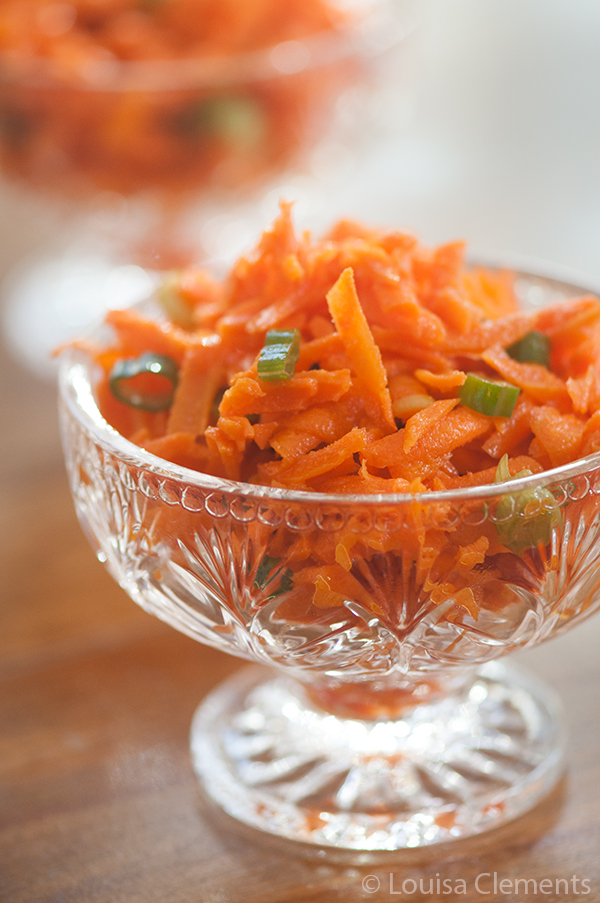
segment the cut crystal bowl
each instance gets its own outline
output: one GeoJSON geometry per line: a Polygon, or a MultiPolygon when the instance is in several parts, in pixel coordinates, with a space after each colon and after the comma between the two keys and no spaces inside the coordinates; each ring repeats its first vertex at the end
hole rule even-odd
{"type": "MultiPolygon", "coordinates": [[[[128,442],[103,420],[95,401],[93,365],[78,351],[63,355],[61,374],[61,417],[68,471],[79,518],[99,558],[136,603],[194,639],[264,666],[240,671],[207,698],[194,716],[191,739],[194,766],[208,794],[236,819],[271,834],[329,848],[369,851],[418,847],[460,838],[492,828],[526,811],[551,789],[562,769],[563,737],[559,704],[538,680],[498,661],[510,652],[552,638],[593,613],[600,604],[600,454],[511,483],[416,495],[335,496],[231,482],[173,465],[128,442]],[[294,583],[294,563],[300,558],[321,573],[329,603],[321,608],[306,585],[294,583]],[[461,574],[461,563],[486,536],[488,552],[461,574]],[[339,567],[341,547],[362,546],[350,570],[339,567]]],[[[539,305],[582,292],[563,280],[518,272],[515,286],[524,306],[539,305]]]]}

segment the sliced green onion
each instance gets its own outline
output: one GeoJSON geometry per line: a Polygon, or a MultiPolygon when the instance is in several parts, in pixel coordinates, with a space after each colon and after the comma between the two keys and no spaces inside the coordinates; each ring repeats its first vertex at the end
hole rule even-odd
{"type": "Polygon", "coordinates": [[[257,99],[249,95],[232,93],[213,96],[194,101],[176,115],[173,121],[176,129],[179,133],[190,138],[202,139],[211,138],[221,140],[234,149],[249,150],[258,146],[265,139],[266,129],[264,113],[257,99]]]}
{"type": "Polygon", "coordinates": [[[508,455],[505,453],[498,463],[494,481],[496,484],[518,478],[518,477],[531,475],[531,471],[528,469],[520,472],[513,477],[510,472],[508,461],[508,455]]]}
{"type": "Polygon", "coordinates": [[[268,582],[273,579],[275,575],[271,573],[281,561],[281,558],[275,558],[268,555],[265,555],[258,566],[254,582],[254,587],[258,589],[263,589],[268,582]]]}
{"type": "Polygon", "coordinates": [[[271,600],[286,592],[289,592],[293,587],[293,572],[291,569],[287,569],[282,576],[278,587],[269,594],[268,599],[271,600]]]}
{"type": "Polygon", "coordinates": [[[293,585],[293,573],[290,569],[286,569],[283,575],[279,566],[282,558],[274,558],[266,554],[258,566],[253,586],[257,589],[264,589],[276,579],[281,574],[281,579],[278,586],[270,592],[267,599],[273,599],[284,593],[289,591],[293,585]]]}
{"type": "Polygon", "coordinates": [[[233,147],[245,148],[250,149],[260,144],[265,134],[265,125],[263,112],[256,98],[244,95],[231,95],[217,98],[211,103],[207,112],[208,123],[213,132],[233,147]]]}
{"type": "Polygon", "coordinates": [[[157,291],[156,296],[158,302],[172,323],[186,330],[193,330],[195,323],[194,312],[191,306],[185,302],[180,293],[180,278],[175,272],[167,277],[157,291]]]}
{"type": "Polygon", "coordinates": [[[509,384],[488,379],[472,374],[468,374],[460,390],[460,400],[466,406],[489,417],[510,417],[513,411],[520,392],[519,388],[509,384]]]}
{"type": "MultiPolygon", "coordinates": [[[[557,506],[556,500],[549,490],[538,486],[501,498],[496,508],[495,528],[500,543],[512,552],[519,554],[529,548],[536,548],[540,545],[547,546],[551,541],[553,529],[562,525],[562,514],[557,506]]],[[[495,478],[497,484],[533,475],[529,469],[525,469],[512,476],[508,466],[508,456],[504,455],[498,465],[495,478]]]]}
{"type": "Polygon", "coordinates": [[[177,364],[170,357],[150,352],[133,359],[120,359],[114,365],[109,376],[109,386],[112,393],[119,401],[131,407],[150,412],[155,412],[168,409],[172,403],[175,389],[178,382],[178,371],[177,364]]]}
{"type": "Polygon", "coordinates": [[[260,354],[257,365],[257,371],[260,379],[268,381],[284,380],[293,377],[299,356],[300,338],[299,329],[290,331],[278,330],[269,330],[266,335],[264,346],[260,354]]]}
{"type": "Polygon", "coordinates": [[[520,339],[509,346],[506,350],[509,356],[518,362],[539,364],[549,368],[550,362],[551,340],[547,334],[537,331],[531,331],[520,339]]]}

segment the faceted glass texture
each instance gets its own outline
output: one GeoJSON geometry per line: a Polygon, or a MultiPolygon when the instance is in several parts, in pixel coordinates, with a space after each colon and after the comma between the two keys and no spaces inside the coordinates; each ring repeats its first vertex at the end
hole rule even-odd
{"type": "MultiPolygon", "coordinates": [[[[100,559],[137,604],[199,641],[272,668],[270,674],[252,671],[215,692],[196,714],[192,734],[194,764],[209,793],[234,817],[271,833],[323,846],[361,850],[396,849],[458,838],[495,826],[529,808],[555,781],[561,769],[562,731],[555,701],[534,679],[492,662],[510,651],[548,639],[595,612],[600,603],[600,454],[542,474],[492,486],[419,495],[334,496],[235,483],[175,466],[129,443],[104,421],[95,403],[93,365],[77,352],[66,354],[61,373],[61,418],[68,471],[79,519],[100,559]],[[303,566],[319,569],[331,600],[337,592],[339,604],[321,607],[313,602],[315,584],[297,584],[295,563],[302,555],[303,566]],[[461,586],[460,550],[476,547],[478,537],[486,537],[489,549],[461,586]],[[358,544],[369,553],[345,559],[343,555],[358,544]]],[[[522,273],[516,284],[526,306],[583,293],[569,282],[522,273]]]]}

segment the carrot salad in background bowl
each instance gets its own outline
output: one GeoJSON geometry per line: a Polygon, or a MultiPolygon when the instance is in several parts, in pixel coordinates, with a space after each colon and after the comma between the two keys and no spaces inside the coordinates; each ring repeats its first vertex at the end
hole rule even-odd
{"type": "MultiPolygon", "coordinates": [[[[332,0],[293,0],[282,5],[278,0],[174,0],[123,0],[56,2],[52,0],[6,0],[0,6],[0,159],[5,172],[40,188],[74,192],[107,190],[125,194],[148,190],[178,193],[217,187],[236,188],[247,186],[297,161],[330,126],[339,94],[368,77],[369,56],[381,48],[370,44],[383,3],[357,4],[345,9],[332,0]]],[[[393,43],[393,23],[387,23],[388,42],[393,43]]]]}
{"type": "Polygon", "coordinates": [[[44,246],[16,268],[5,283],[4,330],[17,358],[44,377],[54,377],[50,350],[91,327],[110,306],[127,306],[148,293],[152,272],[210,259],[230,261],[262,227],[271,196],[288,193],[313,209],[322,203],[323,187],[346,178],[381,134],[393,130],[409,94],[413,55],[407,49],[423,10],[417,0],[88,0],[2,0],[0,16],[0,187],[18,212],[30,206],[44,246]]]}

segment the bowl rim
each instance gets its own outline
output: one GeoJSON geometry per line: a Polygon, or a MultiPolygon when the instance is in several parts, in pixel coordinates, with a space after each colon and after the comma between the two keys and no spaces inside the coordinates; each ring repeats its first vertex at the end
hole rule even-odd
{"type": "MultiPolygon", "coordinates": [[[[342,494],[273,487],[222,478],[169,462],[132,443],[107,422],[100,412],[93,392],[93,375],[96,365],[89,356],[73,346],[60,352],[58,381],[60,401],[105,450],[122,458],[128,464],[173,481],[209,491],[244,497],[299,504],[339,507],[355,506],[366,507],[404,507],[412,505],[426,507],[436,504],[491,500],[533,489],[547,487],[600,469],[600,451],[561,466],[506,482],[411,494],[405,493],[342,494]]],[[[578,297],[576,293],[600,295],[600,291],[589,287],[590,280],[573,269],[546,262],[542,259],[508,254],[482,254],[468,261],[469,265],[480,265],[513,271],[516,278],[538,279],[571,290],[571,297],[578,297]]]]}
{"type": "Polygon", "coordinates": [[[289,78],[349,59],[374,57],[397,45],[413,31],[418,21],[414,11],[414,0],[364,0],[364,10],[353,20],[295,39],[277,41],[264,47],[228,55],[127,61],[117,59],[94,62],[80,72],[68,72],[50,57],[15,55],[0,50],[0,83],[17,82],[39,88],[68,88],[94,92],[149,91],[172,91],[222,87],[289,78]],[[304,56],[296,68],[286,70],[273,59],[274,50],[285,45],[296,45],[304,56]],[[388,8],[391,15],[381,15],[388,8]],[[382,21],[377,23],[378,13],[382,21]]]}

